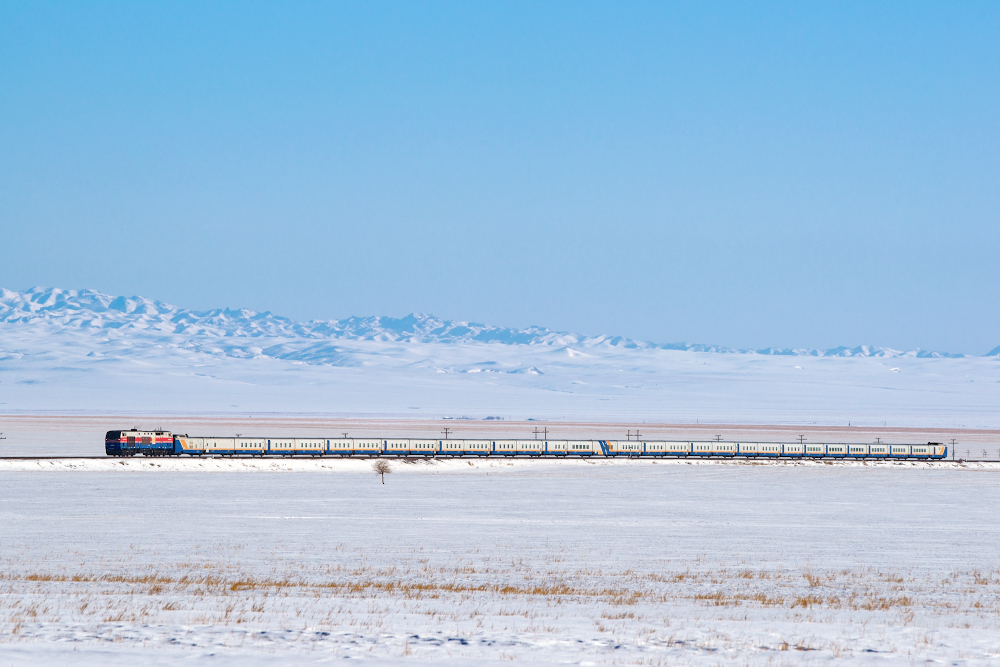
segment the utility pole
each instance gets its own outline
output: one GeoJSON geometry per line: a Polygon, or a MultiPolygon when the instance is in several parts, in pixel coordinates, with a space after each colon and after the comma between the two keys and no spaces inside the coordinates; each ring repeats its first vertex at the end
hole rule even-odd
{"type": "Polygon", "coordinates": [[[957,440],[953,438],[951,441],[952,448],[951,449],[952,457],[953,462],[955,458],[955,447],[957,443],[957,440]]]}
{"type": "Polygon", "coordinates": [[[541,430],[536,426],[533,431],[534,439],[538,439],[537,438],[538,433],[543,435],[543,440],[547,440],[547,427],[543,427],[541,430]]]}
{"type": "Polygon", "coordinates": [[[716,442],[721,442],[721,438],[722,436],[717,434],[715,437],[716,442]]]}
{"type": "Polygon", "coordinates": [[[803,435],[799,435],[798,438],[800,445],[803,444],[806,439],[807,438],[803,435]]]}
{"type": "Polygon", "coordinates": [[[448,439],[450,430],[452,430],[448,427],[445,427],[443,430],[444,435],[445,439],[448,439]]]}
{"type": "Polygon", "coordinates": [[[343,438],[346,439],[348,438],[348,432],[342,432],[343,438]]]}

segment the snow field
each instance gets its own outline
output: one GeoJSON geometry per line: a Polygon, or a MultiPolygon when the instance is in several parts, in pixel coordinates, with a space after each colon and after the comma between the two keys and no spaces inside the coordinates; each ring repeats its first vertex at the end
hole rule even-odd
{"type": "MultiPolygon", "coordinates": [[[[1000,499],[1000,479],[993,470],[921,465],[829,466],[534,462],[395,464],[383,486],[367,461],[282,461],[287,466],[341,464],[337,474],[300,470],[298,474],[179,471],[120,475],[108,471],[26,472],[0,470],[0,516],[5,530],[0,555],[0,660],[3,664],[124,663],[130,658],[167,665],[197,659],[216,664],[321,662],[357,657],[373,664],[504,661],[591,664],[793,664],[818,662],[908,664],[929,659],[992,665],[1000,656],[1000,522],[993,511],[1000,499]]],[[[110,461],[129,470],[181,463],[238,466],[244,461],[110,461]]]]}
{"type": "MultiPolygon", "coordinates": [[[[433,459],[384,457],[395,472],[404,474],[457,475],[520,473],[556,474],[585,469],[590,466],[625,468],[645,468],[651,466],[761,466],[808,468],[825,467],[900,468],[935,470],[985,470],[1000,471],[1000,463],[995,461],[909,460],[754,459],[688,458],[635,459],[595,457],[586,459],[522,458],[441,458],[433,459]]],[[[271,473],[283,472],[370,473],[376,457],[259,457],[228,457],[219,455],[198,457],[141,457],[123,458],[105,457],[85,459],[65,458],[41,459],[0,459],[0,472],[160,472],[271,473]]]]}

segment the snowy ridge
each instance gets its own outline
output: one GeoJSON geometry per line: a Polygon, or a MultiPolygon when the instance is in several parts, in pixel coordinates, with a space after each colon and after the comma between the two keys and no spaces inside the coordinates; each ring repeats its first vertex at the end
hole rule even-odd
{"type": "MultiPolygon", "coordinates": [[[[219,309],[197,312],[143,297],[112,296],[97,291],[36,287],[22,292],[0,289],[0,323],[21,324],[44,324],[76,329],[129,331],[167,334],[184,337],[233,338],[279,338],[317,341],[316,347],[296,350],[296,359],[322,364],[334,350],[320,341],[359,340],[383,342],[457,344],[482,343],[535,346],[632,349],[657,349],[715,353],[826,357],[872,357],[961,358],[967,355],[917,349],[906,351],[867,345],[826,349],[788,348],[738,349],[705,344],[644,342],[612,335],[588,336],[534,326],[522,330],[461,321],[443,320],[430,315],[414,313],[401,318],[379,316],[299,322],[267,312],[261,313],[245,309],[219,309]]],[[[239,345],[235,356],[260,354],[289,358],[282,346],[254,349],[239,345]]],[[[985,356],[1000,356],[999,346],[985,356]]]]}
{"type": "Polygon", "coordinates": [[[1000,369],[996,357],[969,357],[861,346],[857,348],[736,350],[706,345],[644,343],[616,336],[585,336],[537,327],[515,329],[452,321],[416,314],[401,318],[375,317],[303,322],[248,310],[219,309],[200,312],[141,297],[115,297],[92,290],[34,289],[23,292],[0,291],[0,414],[27,411],[86,411],[104,413],[282,412],[405,417],[491,417],[576,420],[689,422],[712,419],[728,423],[788,423],[873,424],[891,418],[898,424],[999,427],[1000,369]]]}

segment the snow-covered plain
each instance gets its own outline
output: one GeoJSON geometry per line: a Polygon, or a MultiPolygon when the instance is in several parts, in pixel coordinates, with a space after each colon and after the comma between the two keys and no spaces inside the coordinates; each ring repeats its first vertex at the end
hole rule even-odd
{"type": "MultiPolygon", "coordinates": [[[[919,664],[996,664],[1000,657],[1000,542],[1000,477],[995,469],[918,465],[794,466],[628,462],[455,462],[395,466],[383,485],[363,462],[346,461],[320,472],[0,472],[0,664],[311,664],[358,658],[372,664],[423,663],[466,665],[513,661],[547,664],[919,664]]],[[[174,465],[179,462],[129,462],[121,468],[174,465]]]]}
{"type": "Polygon", "coordinates": [[[865,347],[824,350],[734,350],[686,344],[658,345],[609,336],[586,337],[538,328],[515,330],[419,316],[299,323],[265,313],[223,310],[197,313],[143,298],[114,297],[87,290],[37,289],[0,293],[0,414],[128,414],[285,413],[418,418],[452,417],[640,422],[767,424],[796,423],[985,428],[1000,428],[1000,359],[865,347]]]}
{"type": "MultiPolygon", "coordinates": [[[[1000,659],[999,465],[986,463],[748,463],[620,461],[443,461],[394,465],[383,486],[366,460],[99,460],[0,460],[0,665],[93,664],[300,664],[362,659],[371,664],[414,662],[474,665],[518,661],[546,664],[683,664],[916,663],[996,664],[1000,659]]],[[[408,429],[483,433],[484,428],[528,438],[534,418],[580,437],[644,420],[643,432],[662,435],[725,424],[752,438],[755,426],[783,439],[807,423],[810,442],[889,425],[873,435],[900,439],[957,437],[967,449],[993,448],[1000,417],[1000,359],[865,347],[824,350],[733,350],[441,321],[427,316],[299,323],[265,313],[224,310],[196,313],[155,301],[82,291],[0,292],[0,431],[7,431],[4,453],[99,453],[102,430],[129,425],[126,416],[179,429],[291,429],[298,433],[408,429]]]]}

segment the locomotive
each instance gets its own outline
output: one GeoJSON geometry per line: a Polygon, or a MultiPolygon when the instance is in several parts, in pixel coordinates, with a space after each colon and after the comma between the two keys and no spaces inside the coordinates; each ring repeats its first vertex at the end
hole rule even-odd
{"type": "Polygon", "coordinates": [[[912,444],[802,443],[710,441],[572,440],[413,439],[345,438],[194,437],[163,431],[132,430],[107,431],[105,443],[106,455],[119,457],[150,456],[310,456],[367,457],[373,456],[438,457],[679,457],[785,459],[945,459],[948,448],[941,443],[912,444]]]}

